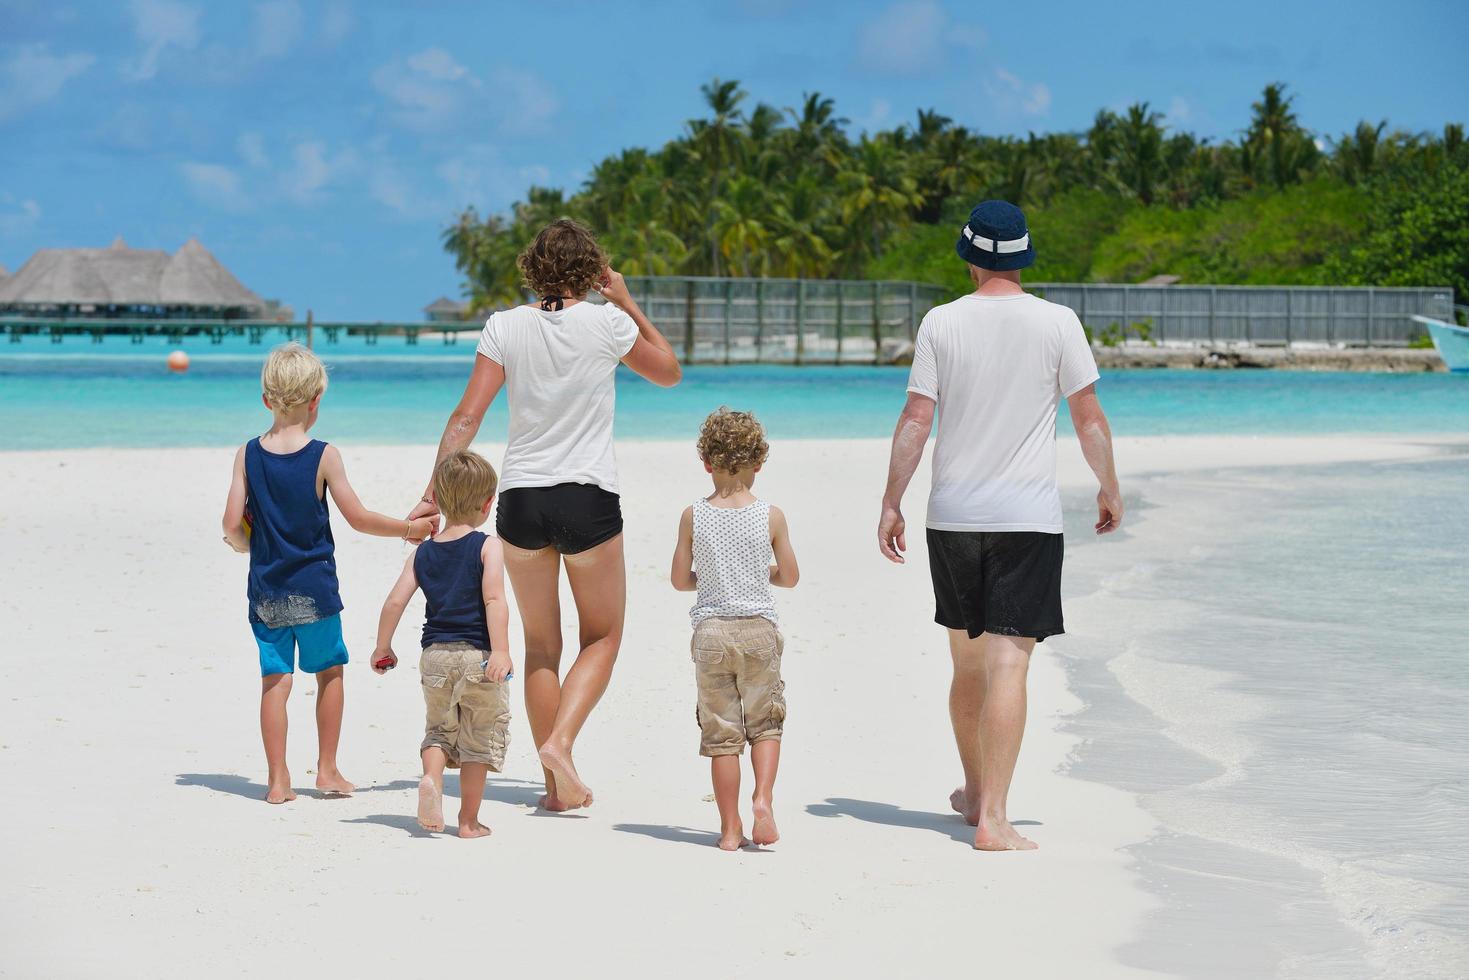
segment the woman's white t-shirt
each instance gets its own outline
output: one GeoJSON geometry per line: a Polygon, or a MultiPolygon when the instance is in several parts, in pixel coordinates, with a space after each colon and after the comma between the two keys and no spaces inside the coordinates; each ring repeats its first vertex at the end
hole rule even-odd
{"type": "Polygon", "coordinates": [[[557,312],[524,305],[489,316],[476,351],[504,367],[510,417],[508,439],[499,485],[502,490],[570,483],[593,484],[615,494],[619,489],[613,439],[616,365],[632,348],[640,332],[632,318],[611,303],[578,302],[557,312]]]}
{"type": "Polygon", "coordinates": [[[1025,293],[1002,296],[965,295],[926,314],[917,334],[908,390],[936,400],[938,419],[927,527],[938,530],[1062,532],[1062,514],[1056,478],[1055,431],[1059,402],[1099,379],[1095,361],[1080,321],[1071,309],[1025,293]]]}

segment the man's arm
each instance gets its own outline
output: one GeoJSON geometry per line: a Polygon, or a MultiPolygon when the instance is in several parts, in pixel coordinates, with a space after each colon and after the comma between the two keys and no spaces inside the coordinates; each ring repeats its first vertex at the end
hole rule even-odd
{"type": "Polygon", "coordinates": [[[879,549],[884,556],[895,563],[905,563],[902,552],[906,551],[905,523],[900,509],[903,496],[921,460],[926,442],[932,430],[936,402],[928,396],[910,392],[894,432],[887,485],[883,500],[878,532],[879,549]]]}
{"type": "Polygon", "coordinates": [[[681,515],[676,548],[672,561],[670,579],[672,586],[679,591],[697,591],[697,575],[693,568],[693,543],[692,539],[693,519],[693,507],[687,507],[681,515]]]}
{"type": "Polygon", "coordinates": [[[1070,413],[1085,459],[1099,481],[1098,506],[1098,520],[1094,527],[1097,534],[1110,533],[1118,528],[1123,520],[1124,507],[1115,465],[1110,428],[1099,402],[1094,383],[1071,395],[1067,400],[1070,413]]]}

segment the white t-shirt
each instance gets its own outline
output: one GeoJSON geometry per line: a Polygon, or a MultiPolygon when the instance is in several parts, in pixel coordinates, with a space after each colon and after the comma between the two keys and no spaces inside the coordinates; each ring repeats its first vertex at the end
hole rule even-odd
{"type": "Polygon", "coordinates": [[[939,530],[1062,532],[1062,518],[1055,463],[1055,429],[1059,402],[1100,378],[1080,321],[1071,309],[1024,293],[1002,296],[967,295],[931,310],[923,319],[916,340],[908,390],[936,400],[939,411],[927,527],[939,530]]]}
{"type": "Polygon", "coordinates": [[[555,312],[524,306],[494,313],[487,320],[476,351],[504,367],[510,416],[508,442],[498,486],[503,490],[571,483],[593,484],[616,494],[619,490],[613,440],[616,365],[633,347],[639,333],[636,323],[615,305],[580,302],[555,312]]]}

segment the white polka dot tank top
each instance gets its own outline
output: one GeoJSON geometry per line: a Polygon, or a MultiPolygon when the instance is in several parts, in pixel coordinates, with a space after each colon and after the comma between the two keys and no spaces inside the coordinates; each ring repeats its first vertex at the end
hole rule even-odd
{"type": "Polygon", "coordinates": [[[770,505],[762,500],[740,508],[720,508],[700,498],[693,504],[693,553],[697,584],[697,602],[691,610],[691,620],[694,625],[712,617],[740,617],[759,616],[778,622],[769,581],[769,570],[773,556],[769,523],[770,505]]]}

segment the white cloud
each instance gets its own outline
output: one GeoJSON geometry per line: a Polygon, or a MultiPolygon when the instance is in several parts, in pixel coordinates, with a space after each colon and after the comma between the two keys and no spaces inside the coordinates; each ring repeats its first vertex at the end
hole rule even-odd
{"type": "Polygon", "coordinates": [[[267,0],[254,6],[254,48],[257,56],[263,59],[279,58],[288,53],[300,40],[304,32],[305,16],[301,6],[294,0],[267,0]]]}
{"type": "Polygon", "coordinates": [[[497,67],[486,82],[442,48],[430,48],[378,67],[371,75],[373,86],[386,101],[391,117],[402,127],[423,132],[455,132],[468,126],[491,127],[517,132],[540,129],[559,107],[553,92],[533,73],[497,67]]]}
{"type": "Polygon", "coordinates": [[[200,40],[199,9],[177,0],[132,0],[130,7],[136,36],[145,46],[137,61],[126,68],[125,73],[135,80],[147,80],[157,74],[161,54],[170,46],[192,51],[200,40]]]}
{"type": "Polygon", "coordinates": [[[323,11],[320,26],[322,40],[328,47],[334,47],[352,33],[356,25],[356,18],[349,4],[344,0],[336,0],[327,5],[323,11]]]}
{"type": "Polygon", "coordinates": [[[971,25],[955,21],[936,0],[901,0],[878,13],[859,30],[856,41],[858,62],[862,67],[879,74],[905,76],[920,75],[943,67],[949,55],[977,48],[984,42],[984,32],[971,25]]]}
{"type": "Polygon", "coordinates": [[[1050,108],[1051,96],[1048,86],[1039,82],[1027,82],[1003,68],[995,67],[992,79],[986,82],[986,89],[991,99],[1000,104],[1000,108],[1007,108],[1028,115],[1042,115],[1050,108]]]}
{"type": "Polygon", "coordinates": [[[1165,113],[1165,119],[1168,124],[1175,125],[1186,122],[1192,117],[1192,110],[1188,101],[1181,96],[1175,95],[1171,100],[1165,113]]]}
{"type": "Polygon", "coordinates": [[[40,205],[33,199],[26,199],[18,201],[9,193],[0,193],[0,235],[13,235],[28,231],[36,224],[42,213],[40,205]]]}
{"type": "Polygon", "coordinates": [[[45,103],[56,97],[67,83],[87,70],[97,60],[91,53],[52,54],[44,43],[19,47],[0,66],[0,120],[15,116],[45,103]]]}
{"type": "Polygon", "coordinates": [[[246,164],[255,169],[263,169],[268,167],[270,162],[268,155],[265,149],[263,136],[258,131],[247,131],[240,134],[237,140],[237,149],[241,158],[246,164]]]}
{"type": "Polygon", "coordinates": [[[298,203],[306,204],[315,201],[323,189],[336,178],[356,167],[356,155],[350,150],[343,150],[335,154],[329,153],[325,143],[320,141],[305,141],[297,144],[292,151],[292,167],[281,175],[280,181],[282,190],[287,197],[298,203]]]}
{"type": "Polygon", "coordinates": [[[180,164],[180,170],[191,193],[201,203],[226,211],[237,212],[250,209],[250,201],[245,192],[240,176],[231,168],[216,164],[189,161],[180,164]]]}

